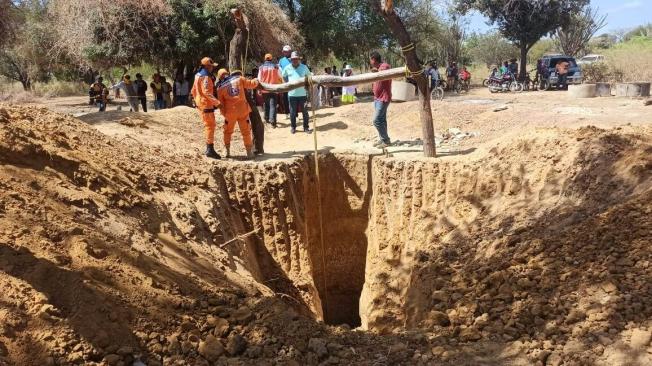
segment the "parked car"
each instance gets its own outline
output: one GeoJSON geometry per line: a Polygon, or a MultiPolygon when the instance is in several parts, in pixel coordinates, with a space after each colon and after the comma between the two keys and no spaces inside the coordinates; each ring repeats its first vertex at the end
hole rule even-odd
{"type": "Polygon", "coordinates": [[[588,54],[581,58],[577,63],[579,65],[588,65],[599,62],[604,62],[605,60],[605,56],[597,54],[588,54]]]}
{"type": "Polygon", "coordinates": [[[540,89],[548,90],[558,85],[558,76],[556,71],[556,67],[558,63],[565,61],[569,63],[569,70],[566,79],[566,85],[573,84],[581,84],[583,80],[581,69],[574,57],[562,55],[546,55],[539,61],[540,89]]]}

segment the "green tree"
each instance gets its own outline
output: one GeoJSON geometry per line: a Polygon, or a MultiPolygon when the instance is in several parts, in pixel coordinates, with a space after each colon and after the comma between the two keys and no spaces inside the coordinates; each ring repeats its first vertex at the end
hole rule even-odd
{"type": "Polygon", "coordinates": [[[34,81],[45,81],[50,77],[52,64],[49,52],[52,46],[53,39],[50,30],[50,25],[47,15],[47,11],[45,2],[33,0],[31,1],[12,1],[9,18],[12,23],[7,25],[11,30],[12,37],[4,40],[4,44],[0,51],[0,75],[12,80],[20,82],[25,90],[30,90],[34,81]]]}
{"type": "Polygon", "coordinates": [[[571,15],[579,12],[588,4],[590,0],[530,0],[526,1],[504,0],[456,0],[458,10],[463,13],[474,9],[485,15],[492,23],[497,25],[501,34],[520,49],[520,77],[525,77],[527,57],[528,52],[533,45],[543,37],[562,27],[566,27],[571,22],[571,15]]]}
{"type": "Polygon", "coordinates": [[[474,34],[470,36],[466,44],[466,46],[471,57],[474,62],[481,63],[488,67],[493,64],[500,65],[503,61],[518,57],[519,51],[513,44],[508,41],[498,32],[490,32],[485,34],[474,34]]]}
{"type": "Polygon", "coordinates": [[[172,75],[184,70],[188,72],[204,56],[211,56],[221,64],[225,65],[230,40],[236,29],[229,15],[230,7],[239,6],[248,14],[252,24],[248,56],[259,59],[264,53],[278,48],[286,41],[301,44],[302,39],[296,28],[277,6],[268,1],[257,0],[124,0],[119,2],[108,0],[51,0],[50,8],[56,19],[58,44],[76,63],[97,69],[107,69],[113,66],[127,67],[147,62],[172,75]]]}

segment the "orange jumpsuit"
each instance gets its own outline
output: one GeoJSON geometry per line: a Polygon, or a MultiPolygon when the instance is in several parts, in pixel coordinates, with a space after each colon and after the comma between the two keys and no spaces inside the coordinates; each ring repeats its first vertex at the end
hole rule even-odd
{"type": "Polygon", "coordinates": [[[249,118],[249,114],[251,110],[245,95],[245,89],[254,89],[259,85],[257,80],[249,80],[241,76],[233,76],[226,79],[219,84],[217,93],[218,99],[222,106],[221,111],[225,119],[224,132],[224,142],[225,146],[230,146],[231,139],[236,123],[239,125],[240,131],[243,137],[245,147],[248,151],[253,146],[251,128],[249,118]]]}
{"type": "Polygon", "coordinates": [[[214,137],[216,124],[214,110],[220,106],[220,101],[216,98],[213,75],[203,68],[201,71],[196,74],[192,89],[191,94],[200,113],[205,126],[205,132],[206,144],[210,145],[214,144],[214,137]]]}

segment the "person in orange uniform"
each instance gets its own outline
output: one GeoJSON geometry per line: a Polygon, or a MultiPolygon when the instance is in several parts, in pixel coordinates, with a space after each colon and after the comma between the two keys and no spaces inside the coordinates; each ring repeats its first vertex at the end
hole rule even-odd
{"type": "Polygon", "coordinates": [[[242,72],[238,71],[233,71],[229,77],[226,69],[221,69],[217,72],[219,81],[217,93],[218,99],[221,106],[220,110],[225,119],[224,132],[224,142],[226,150],[226,156],[230,158],[230,145],[233,132],[237,123],[244,140],[244,144],[248,158],[253,158],[253,144],[251,128],[249,120],[250,107],[246,99],[245,93],[245,89],[254,89],[258,87],[259,83],[257,79],[253,79],[249,80],[242,76],[242,72]]]}
{"type": "Polygon", "coordinates": [[[214,137],[216,124],[215,117],[215,109],[221,107],[220,103],[216,96],[214,70],[217,65],[210,57],[204,57],[201,61],[201,65],[200,69],[196,75],[191,92],[193,98],[196,106],[199,111],[205,126],[206,150],[205,155],[210,158],[217,159],[221,158],[214,148],[214,137]]]}

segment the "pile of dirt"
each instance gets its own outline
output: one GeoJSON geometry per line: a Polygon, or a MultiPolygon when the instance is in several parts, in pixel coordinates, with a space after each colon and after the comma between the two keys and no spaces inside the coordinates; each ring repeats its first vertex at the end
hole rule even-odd
{"type": "MultiPolygon", "coordinates": [[[[563,130],[548,129],[495,141],[469,155],[451,156],[433,161],[344,154],[321,155],[319,183],[312,157],[256,162],[213,162],[194,155],[190,149],[167,149],[160,142],[144,143],[147,137],[167,135],[156,114],[112,122],[122,132],[108,136],[108,123],[83,121],[43,109],[0,105],[0,289],[0,365],[62,365],[357,364],[361,365],[428,364],[480,365],[643,364],[651,361],[652,303],[651,273],[652,251],[652,130],[644,128],[563,130]]],[[[169,136],[173,146],[183,146],[188,133],[169,136]]]]}
{"type": "Polygon", "coordinates": [[[316,364],[323,360],[334,365],[341,362],[393,364],[411,357],[430,359],[428,339],[421,335],[406,334],[387,337],[352,331],[347,327],[330,327],[320,323],[289,295],[274,292],[259,278],[249,241],[236,239],[243,224],[228,204],[226,188],[212,178],[212,163],[198,158],[193,160],[131,139],[110,138],[79,120],[43,109],[2,105],[0,111],[0,289],[0,364],[13,365],[164,365],[253,364],[316,364]]]}

